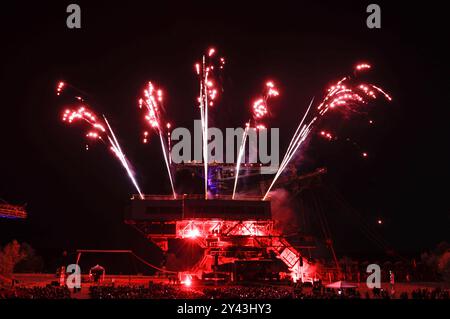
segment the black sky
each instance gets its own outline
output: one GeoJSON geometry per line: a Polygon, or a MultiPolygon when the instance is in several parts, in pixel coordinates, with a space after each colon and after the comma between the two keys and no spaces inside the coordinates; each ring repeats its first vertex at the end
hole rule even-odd
{"type": "MultiPolygon", "coordinates": [[[[262,81],[270,77],[280,83],[281,96],[270,124],[280,128],[284,148],[311,96],[320,97],[328,84],[346,74],[357,61],[368,61],[375,66],[370,79],[386,88],[394,98],[393,103],[376,103],[377,126],[369,131],[350,125],[349,131],[370,151],[370,158],[364,161],[350,148],[344,145],[326,145],[314,138],[302,155],[305,161],[304,170],[327,165],[329,172],[327,180],[371,223],[381,216],[387,223],[377,230],[399,251],[413,252],[432,247],[440,241],[449,240],[448,157],[448,58],[443,49],[449,32],[438,5],[419,6],[409,2],[382,5],[382,29],[370,30],[365,25],[367,2],[321,2],[316,1],[236,2],[169,2],[163,5],[152,2],[77,1],[82,10],[82,30],[68,30],[65,23],[68,1],[41,2],[2,5],[0,27],[3,58],[1,62],[0,197],[12,203],[28,203],[29,220],[20,222],[0,220],[0,245],[15,238],[29,242],[44,255],[55,254],[66,248],[122,248],[142,250],[151,245],[122,223],[123,211],[133,190],[120,165],[99,144],[86,153],[81,129],[64,127],[60,121],[61,103],[55,96],[55,83],[63,79],[88,93],[88,100],[98,112],[108,114],[128,156],[135,166],[142,188],[148,193],[165,193],[170,191],[158,144],[140,145],[142,121],[135,103],[143,84],[151,78],[166,89],[169,118],[178,126],[189,126],[199,114],[193,104],[197,89],[192,65],[208,46],[215,45],[228,60],[223,101],[214,117],[217,126],[240,126],[248,116],[248,104],[258,91],[262,81]]],[[[337,230],[343,244],[342,251],[350,250],[355,237],[345,229],[337,230]]]]}

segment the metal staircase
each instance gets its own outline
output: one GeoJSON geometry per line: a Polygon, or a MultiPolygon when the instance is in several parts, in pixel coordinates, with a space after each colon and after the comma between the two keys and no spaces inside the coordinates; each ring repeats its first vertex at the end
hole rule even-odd
{"type": "Polygon", "coordinates": [[[273,237],[271,250],[275,252],[278,257],[287,265],[295,282],[299,280],[303,282],[308,281],[312,281],[311,272],[307,271],[310,267],[309,263],[305,260],[302,259],[300,252],[291,245],[290,246],[289,242],[284,238],[280,236],[278,237],[273,237]]]}

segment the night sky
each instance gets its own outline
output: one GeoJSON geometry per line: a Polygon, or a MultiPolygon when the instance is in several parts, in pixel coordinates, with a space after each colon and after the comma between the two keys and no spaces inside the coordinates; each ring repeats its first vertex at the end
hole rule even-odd
{"type": "MultiPolygon", "coordinates": [[[[121,166],[102,145],[93,145],[87,153],[82,128],[64,126],[60,120],[63,105],[55,95],[56,83],[62,79],[87,92],[87,100],[96,111],[108,115],[127,155],[134,166],[142,189],[147,193],[170,193],[159,144],[155,138],[147,145],[141,144],[142,116],[137,107],[137,99],[145,82],[151,79],[164,88],[169,119],[176,126],[190,127],[199,114],[194,102],[198,91],[192,64],[212,44],[227,58],[223,97],[214,112],[212,123],[219,127],[239,127],[248,118],[250,102],[267,78],[277,81],[282,95],[275,104],[268,126],[281,128],[281,144],[284,150],[311,97],[321,98],[327,85],[347,74],[358,61],[369,62],[375,67],[369,78],[390,92],[394,99],[392,103],[378,102],[372,105],[377,126],[371,128],[359,126],[352,121],[341,121],[343,132],[352,136],[371,154],[365,161],[355,149],[343,144],[330,144],[313,137],[297,162],[299,170],[306,172],[322,166],[328,168],[327,180],[398,252],[411,253],[434,247],[438,242],[449,240],[449,190],[448,59],[443,48],[449,34],[441,8],[417,6],[410,1],[396,5],[379,3],[382,9],[382,29],[370,30],[365,26],[367,2],[336,2],[301,1],[249,2],[209,1],[191,5],[186,2],[169,2],[163,6],[152,2],[76,1],[82,8],[82,29],[70,31],[66,26],[66,0],[53,4],[40,2],[3,5],[0,12],[1,52],[0,198],[15,204],[27,204],[29,218],[25,221],[0,220],[0,245],[14,239],[29,242],[40,254],[50,258],[65,249],[87,248],[130,249],[140,252],[155,250],[137,232],[122,223],[123,213],[133,189],[121,166]],[[379,217],[386,221],[380,228],[375,223],[379,217]]],[[[340,253],[352,251],[359,235],[342,223],[333,232],[339,241],[340,253]]],[[[359,245],[360,252],[370,253],[372,248],[359,245]]],[[[331,220],[338,220],[337,212],[329,211],[331,220]]]]}

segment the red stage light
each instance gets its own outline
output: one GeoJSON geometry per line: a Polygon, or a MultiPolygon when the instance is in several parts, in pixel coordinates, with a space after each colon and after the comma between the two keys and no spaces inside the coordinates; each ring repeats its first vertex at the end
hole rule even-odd
{"type": "Polygon", "coordinates": [[[200,237],[200,231],[198,229],[194,228],[192,229],[191,229],[187,232],[185,236],[186,238],[190,238],[194,239],[198,237],[199,235],[200,237]]]}
{"type": "Polygon", "coordinates": [[[192,279],[191,275],[186,275],[185,279],[181,283],[187,287],[191,287],[192,285],[192,279]]]}

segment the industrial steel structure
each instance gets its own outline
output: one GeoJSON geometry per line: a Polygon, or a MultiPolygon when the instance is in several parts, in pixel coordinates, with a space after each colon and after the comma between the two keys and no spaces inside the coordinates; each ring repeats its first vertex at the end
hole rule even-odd
{"type": "Polygon", "coordinates": [[[293,247],[283,235],[274,229],[274,221],[271,214],[271,201],[262,201],[261,197],[245,196],[240,196],[239,200],[232,200],[229,195],[217,195],[207,199],[200,195],[179,195],[175,200],[172,196],[156,195],[148,195],[143,198],[139,196],[133,196],[130,208],[125,217],[125,222],[136,228],[164,251],[169,250],[169,239],[176,239],[187,240],[197,243],[203,250],[203,257],[188,271],[184,275],[190,278],[194,276],[204,279],[221,274],[233,282],[239,280],[239,264],[245,262],[259,262],[264,263],[270,260],[269,256],[274,255],[284,262],[287,267],[287,275],[294,280],[310,281],[314,275],[314,269],[302,255],[298,247],[293,247]]]}

